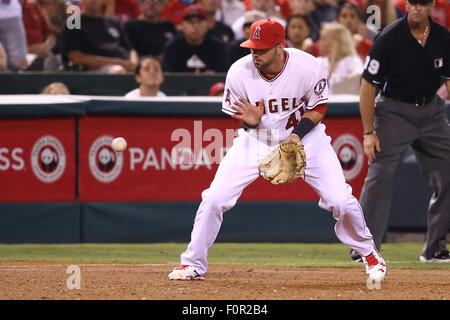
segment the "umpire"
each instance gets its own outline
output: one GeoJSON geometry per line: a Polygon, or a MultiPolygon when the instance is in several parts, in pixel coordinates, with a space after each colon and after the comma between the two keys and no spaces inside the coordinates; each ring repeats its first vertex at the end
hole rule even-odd
{"type": "MultiPolygon", "coordinates": [[[[390,208],[396,165],[401,154],[411,145],[426,178],[433,188],[433,194],[429,204],[427,219],[428,226],[424,245],[420,258],[422,262],[438,261],[443,262],[450,262],[449,252],[446,247],[446,234],[450,227],[450,130],[446,113],[445,101],[435,94],[444,81],[450,94],[450,35],[448,30],[431,19],[429,14],[434,4],[434,0],[406,0],[407,15],[388,26],[380,33],[373,45],[365,63],[360,94],[360,109],[364,132],[364,152],[369,159],[369,170],[365,181],[360,200],[368,228],[373,235],[378,250],[386,229],[390,208]],[[377,89],[381,92],[375,100],[377,89]]],[[[359,258],[352,251],[352,260],[359,258]]]]}

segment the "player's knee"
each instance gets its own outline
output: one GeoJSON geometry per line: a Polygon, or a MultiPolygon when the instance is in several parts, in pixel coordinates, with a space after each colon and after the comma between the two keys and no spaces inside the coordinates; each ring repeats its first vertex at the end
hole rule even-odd
{"type": "Polygon", "coordinates": [[[337,220],[341,219],[347,214],[354,211],[352,208],[359,208],[359,205],[357,199],[351,195],[345,194],[340,194],[342,195],[336,194],[338,195],[333,195],[325,199],[321,199],[319,206],[333,213],[333,217],[337,220]]]}
{"type": "Polygon", "coordinates": [[[230,200],[221,192],[217,192],[213,190],[209,189],[206,189],[202,194],[202,201],[204,205],[208,207],[208,211],[212,213],[221,214],[226,211],[233,207],[235,203],[235,201],[230,200]]]}
{"type": "Polygon", "coordinates": [[[344,207],[346,202],[347,196],[332,195],[327,197],[321,198],[320,203],[319,201],[319,206],[326,210],[334,212],[337,211],[341,211],[341,207],[342,209],[344,207]]]}

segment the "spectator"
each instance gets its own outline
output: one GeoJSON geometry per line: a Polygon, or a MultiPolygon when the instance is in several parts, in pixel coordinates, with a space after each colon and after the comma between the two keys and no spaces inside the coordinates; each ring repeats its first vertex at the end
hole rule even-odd
{"type": "Polygon", "coordinates": [[[245,13],[244,18],[243,30],[244,38],[237,39],[230,43],[229,47],[228,56],[228,64],[229,66],[237,60],[249,54],[250,52],[248,48],[244,48],[239,45],[250,38],[250,28],[252,23],[258,20],[266,19],[266,13],[256,10],[250,10],[245,13]]]}
{"type": "Polygon", "coordinates": [[[208,32],[209,34],[217,37],[226,43],[230,42],[230,41],[234,40],[234,33],[232,29],[227,25],[221,22],[216,20],[216,15],[217,11],[221,4],[220,0],[198,0],[198,4],[202,6],[206,10],[207,20],[208,32]]]}
{"type": "Polygon", "coordinates": [[[62,30],[62,28],[68,16],[67,9],[70,3],[63,0],[36,0],[36,4],[50,31],[58,35],[62,30]]]}
{"type": "Polygon", "coordinates": [[[342,25],[337,23],[327,23],[322,27],[319,43],[319,52],[321,56],[318,59],[325,70],[328,70],[328,78],[329,92],[332,93],[335,85],[340,82],[352,78],[357,77],[359,78],[363,70],[363,65],[361,60],[357,53],[349,30],[342,25]]]}
{"type": "Polygon", "coordinates": [[[324,23],[331,22],[335,22],[337,19],[338,7],[336,3],[328,1],[329,0],[314,0],[315,9],[314,10],[311,14],[312,19],[314,20],[315,24],[319,26],[320,29],[324,23]]]}
{"type": "Polygon", "coordinates": [[[134,71],[137,60],[137,54],[132,48],[120,25],[116,20],[102,16],[101,10],[102,0],[82,0],[83,8],[81,12],[81,29],[68,29],[66,25],[63,30],[61,43],[63,59],[69,68],[77,68],[81,70],[90,70],[107,73],[113,70],[121,72],[134,71]]]}
{"type": "Polygon", "coordinates": [[[55,70],[61,70],[64,68],[63,66],[61,54],[61,32],[66,22],[69,15],[67,10],[69,6],[70,2],[66,2],[65,0],[37,0],[37,4],[40,13],[44,19],[50,32],[55,35],[56,41],[56,45],[54,45],[48,57],[44,61],[44,70],[50,71],[55,70]]]}
{"type": "Polygon", "coordinates": [[[292,11],[292,15],[301,15],[307,18],[310,29],[311,34],[311,38],[314,42],[318,41],[319,37],[319,33],[320,27],[315,20],[312,19],[311,14],[315,9],[315,5],[313,0],[290,0],[290,6],[292,11]]]}
{"type": "Polygon", "coordinates": [[[345,26],[350,32],[352,34],[356,49],[362,60],[364,61],[369,52],[376,34],[377,33],[370,29],[363,23],[363,13],[358,6],[349,1],[343,1],[339,7],[338,16],[337,22],[345,26]]]}
{"type": "Polygon", "coordinates": [[[246,11],[245,5],[239,0],[221,0],[221,5],[216,13],[216,20],[221,22],[231,27],[235,20],[244,15],[246,11]]]}
{"type": "MultiPolygon", "coordinates": [[[[279,17],[274,14],[275,10],[275,0],[251,0],[251,10],[256,10],[265,12],[267,18],[270,18],[280,23],[284,27],[286,27],[286,21],[279,17]]],[[[236,39],[243,38],[244,36],[243,31],[243,26],[245,18],[246,17],[242,16],[233,23],[232,28],[236,39]]]]}
{"type": "Polygon", "coordinates": [[[27,65],[26,56],[27,53],[26,36],[25,30],[22,19],[22,11],[21,4],[16,0],[9,0],[0,2],[1,11],[0,9],[0,43],[2,43],[8,59],[9,68],[14,70],[21,69],[26,69],[27,65]]]}
{"type": "Polygon", "coordinates": [[[165,48],[162,66],[164,71],[169,72],[193,72],[198,73],[203,72],[210,73],[226,71],[226,46],[221,40],[207,34],[207,30],[206,13],[203,7],[194,4],[186,8],[184,12],[182,27],[183,34],[178,36],[168,43],[165,48]]]}
{"type": "Polygon", "coordinates": [[[218,82],[211,86],[209,93],[209,96],[215,96],[222,97],[224,93],[225,87],[225,83],[223,82],[218,82]]]}
{"type": "Polygon", "coordinates": [[[288,46],[310,53],[313,42],[310,36],[311,34],[311,29],[307,17],[303,16],[299,14],[294,14],[289,17],[287,21],[286,34],[286,42],[288,46]]]}
{"type": "Polygon", "coordinates": [[[164,0],[142,0],[140,5],[141,13],[138,18],[127,21],[124,25],[124,30],[132,45],[140,56],[154,56],[160,61],[162,61],[162,55],[165,44],[177,34],[175,27],[171,21],[158,18],[163,8],[164,0]]]}
{"type": "Polygon", "coordinates": [[[131,91],[124,96],[126,98],[153,97],[167,97],[164,93],[160,91],[160,87],[164,81],[164,78],[159,61],[154,58],[143,58],[136,68],[135,75],[136,82],[139,84],[139,87],[131,91]]]}
{"type": "Polygon", "coordinates": [[[8,69],[7,67],[8,63],[7,56],[5,51],[1,42],[0,43],[0,71],[3,71],[8,69]]]}
{"type": "MultiPolygon", "coordinates": [[[[373,25],[369,25],[369,26],[373,31],[378,32],[385,28],[388,25],[397,20],[398,16],[393,2],[395,0],[367,0],[367,7],[370,7],[371,5],[375,5],[379,7],[380,8],[381,16],[380,26],[373,25]]],[[[368,15],[372,15],[371,11],[369,10],[368,15]]]]}
{"type": "Polygon", "coordinates": [[[60,95],[69,95],[70,93],[69,89],[68,88],[64,83],[60,82],[53,82],[45,87],[41,92],[41,94],[60,95]]]}
{"type": "Polygon", "coordinates": [[[51,30],[41,12],[44,8],[45,3],[43,1],[37,3],[29,0],[21,0],[22,8],[22,17],[24,25],[26,31],[28,54],[27,58],[31,57],[28,62],[30,64],[27,70],[44,70],[44,60],[50,57],[52,50],[56,43],[56,34],[51,30]],[[38,7],[38,3],[41,5],[38,7]]]}
{"type": "MultiPolygon", "coordinates": [[[[431,18],[438,23],[446,27],[450,32],[450,2],[447,0],[435,0],[435,4],[430,13],[431,18]]],[[[396,0],[395,5],[402,13],[406,14],[406,5],[405,0],[396,0]]]]}
{"type": "Polygon", "coordinates": [[[355,34],[359,34],[365,39],[372,41],[376,38],[377,33],[372,30],[364,23],[365,19],[365,5],[361,5],[360,0],[341,0],[338,13],[338,22],[345,25],[349,29],[353,35],[355,34]]]}

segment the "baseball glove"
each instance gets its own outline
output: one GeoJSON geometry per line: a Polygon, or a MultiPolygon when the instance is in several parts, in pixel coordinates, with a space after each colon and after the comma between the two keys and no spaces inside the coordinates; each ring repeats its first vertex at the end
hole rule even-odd
{"type": "Polygon", "coordinates": [[[261,161],[258,167],[259,173],[267,180],[276,185],[293,182],[304,173],[306,166],[306,156],[302,142],[290,143],[281,145],[275,149],[261,161]]]}

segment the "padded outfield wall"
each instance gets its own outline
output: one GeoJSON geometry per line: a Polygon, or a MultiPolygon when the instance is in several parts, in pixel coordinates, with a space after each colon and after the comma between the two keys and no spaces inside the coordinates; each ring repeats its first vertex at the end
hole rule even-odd
{"type": "MultiPolygon", "coordinates": [[[[211,182],[217,167],[216,157],[224,156],[240,126],[220,111],[220,99],[207,97],[170,97],[166,99],[148,98],[129,101],[113,96],[106,97],[76,95],[61,97],[37,95],[2,95],[0,102],[0,243],[152,242],[188,241],[201,193],[211,182]],[[191,136],[187,153],[201,160],[190,164],[174,163],[171,158],[172,150],[181,142],[183,134],[191,136]],[[128,149],[121,154],[114,153],[109,147],[112,137],[124,136],[128,142],[128,149]]],[[[224,222],[217,241],[268,242],[337,242],[333,229],[334,221],[330,213],[319,208],[317,194],[300,179],[292,184],[276,187],[261,178],[245,190],[237,205],[224,215],[224,222]]],[[[355,195],[359,197],[367,170],[367,161],[362,153],[362,133],[357,96],[335,96],[330,102],[325,124],[347,179],[355,195]]],[[[400,161],[394,191],[394,199],[389,225],[390,229],[423,230],[426,225],[425,212],[431,191],[422,177],[413,155],[408,151],[400,161]]]]}

